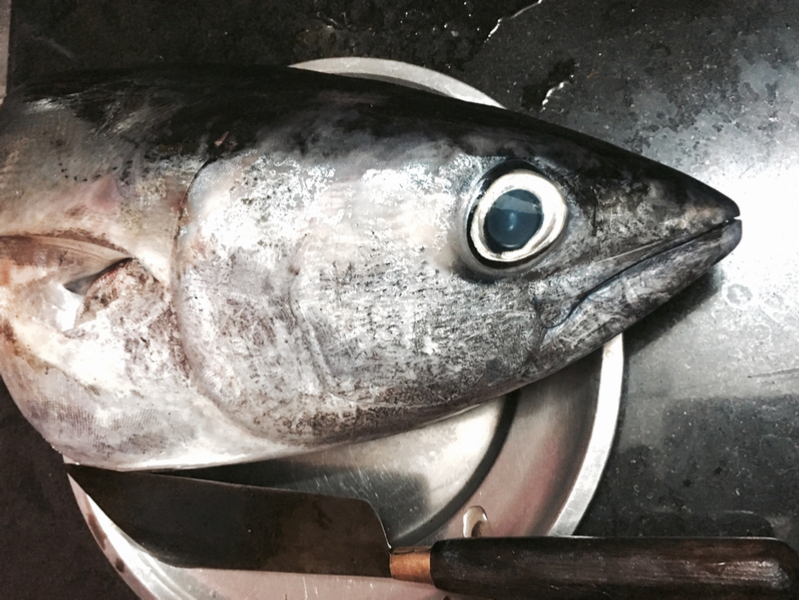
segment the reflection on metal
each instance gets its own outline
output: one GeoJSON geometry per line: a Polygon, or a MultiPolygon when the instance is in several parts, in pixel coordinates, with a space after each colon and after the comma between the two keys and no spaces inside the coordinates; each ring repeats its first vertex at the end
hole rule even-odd
{"type": "Polygon", "coordinates": [[[515,401],[501,399],[422,428],[389,438],[342,446],[320,452],[253,463],[184,471],[191,476],[222,481],[349,497],[360,497],[370,502],[380,516],[390,542],[393,546],[406,546],[435,533],[479,486],[501,451],[515,413],[515,401]]]}
{"type": "MultiPolygon", "coordinates": [[[[514,394],[418,430],[375,441],[287,459],[193,471],[194,475],[222,480],[362,498],[371,502],[383,521],[392,545],[427,545],[439,539],[479,535],[506,536],[570,534],[591,500],[610,449],[616,424],[623,367],[621,336],[602,349],[565,369],[514,394]]],[[[143,598],[249,598],[300,597],[423,600],[435,593],[430,587],[384,579],[175,568],[155,560],[122,533],[77,486],[72,485],[81,510],[105,554],[133,590],[143,598]]],[[[448,77],[421,68],[390,61],[366,59],[329,59],[300,65],[322,71],[377,76],[477,102],[494,103],[484,95],[448,77]]]]}
{"type": "Polygon", "coordinates": [[[570,535],[577,527],[599,483],[612,446],[617,422],[623,381],[624,359],[623,336],[619,335],[606,344],[602,351],[603,356],[593,431],[580,472],[567,500],[548,534],[557,536],[570,535]]]}
{"type": "Polygon", "coordinates": [[[464,512],[463,519],[463,537],[467,538],[480,537],[486,537],[489,533],[490,524],[486,513],[482,507],[476,505],[470,507],[464,512]]]}

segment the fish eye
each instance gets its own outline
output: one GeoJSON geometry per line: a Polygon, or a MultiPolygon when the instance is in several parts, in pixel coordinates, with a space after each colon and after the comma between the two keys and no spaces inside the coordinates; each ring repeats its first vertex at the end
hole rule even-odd
{"type": "Polygon", "coordinates": [[[490,181],[478,198],[470,214],[467,228],[471,250],[480,262],[496,268],[505,268],[517,265],[537,255],[554,241],[562,231],[566,221],[567,207],[563,196],[551,182],[539,174],[530,170],[517,169],[506,173],[490,181]]]}

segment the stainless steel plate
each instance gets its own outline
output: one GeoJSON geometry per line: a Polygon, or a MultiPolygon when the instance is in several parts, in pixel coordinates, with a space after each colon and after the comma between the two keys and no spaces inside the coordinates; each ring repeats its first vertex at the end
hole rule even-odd
{"type": "MultiPolygon", "coordinates": [[[[391,543],[405,545],[428,544],[438,539],[476,535],[568,535],[575,529],[594,492],[612,444],[618,411],[623,369],[622,339],[620,335],[599,351],[548,378],[501,399],[418,430],[374,441],[292,458],[192,471],[196,476],[362,498],[371,502],[384,522],[391,543]]],[[[371,598],[422,599],[442,596],[430,587],[378,579],[175,568],[154,559],[123,534],[73,482],[73,489],[84,518],[107,557],[134,591],[142,598],[282,599],[287,598],[371,598]]],[[[342,58],[313,61],[295,67],[389,80],[471,101],[498,105],[484,94],[449,77],[422,68],[387,60],[342,58]]]]}

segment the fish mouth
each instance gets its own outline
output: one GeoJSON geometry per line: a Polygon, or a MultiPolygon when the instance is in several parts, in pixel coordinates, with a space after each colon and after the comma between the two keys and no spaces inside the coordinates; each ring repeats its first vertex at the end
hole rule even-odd
{"type": "MultiPolygon", "coordinates": [[[[742,236],[741,220],[730,218],[690,238],[654,252],[610,277],[589,291],[564,320],[546,331],[542,346],[552,355],[567,353],[578,358],[593,350],[654,310],[701,276],[736,247],[742,236]]],[[[544,371],[551,372],[557,365],[540,365],[544,371]]]]}
{"type": "MultiPolygon", "coordinates": [[[[662,275],[665,265],[675,267],[680,258],[689,255],[702,255],[703,263],[709,260],[708,268],[723,258],[735,248],[741,239],[741,221],[735,218],[731,218],[700,233],[676,242],[659,244],[654,247],[643,257],[615,273],[588,291],[583,297],[583,301],[618,281],[651,273],[655,276],[662,275]]],[[[696,269],[692,268],[685,279],[679,278],[677,273],[672,276],[677,279],[683,279],[686,285],[692,282],[691,274],[696,269]]]]}
{"type": "MultiPolygon", "coordinates": [[[[698,278],[737,246],[741,238],[740,208],[727,196],[700,182],[689,178],[682,178],[685,187],[683,204],[671,205],[667,202],[669,218],[674,224],[673,235],[665,235],[661,240],[633,251],[627,257],[618,255],[609,259],[607,275],[584,293],[576,308],[592,302],[593,297],[604,298],[610,293],[622,294],[623,301],[631,301],[631,306],[622,305],[617,309],[620,314],[635,313],[632,322],[642,317],[698,278]],[[644,295],[642,299],[628,297],[634,293],[644,295]]],[[[604,311],[603,316],[613,318],[611,313],[604,311]]]]}

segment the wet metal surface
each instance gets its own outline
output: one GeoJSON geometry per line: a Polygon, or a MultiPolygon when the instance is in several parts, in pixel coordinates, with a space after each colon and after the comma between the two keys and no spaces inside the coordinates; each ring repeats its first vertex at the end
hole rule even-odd
{"type": "MultiPolygon", "coordinates": [[[[67,2],[16,0],[11,31],[11,78],[75,68],[181,61],[289,63],[328,56],[365,55],[403,60],[445,72],[491,95],[508,107],[600,137],[687,172],[730,195],[741,206],[745,237],[738,249],[715,270],[626,334],[627,372],[616,445],[598,492],[577,533],[602,535],[773,534],[798,547],[798,307],[797,303],[798,209],[797,78],[798,10],[795,3],[757,0],[753,2],[676,2],[589,0],[544,0],[525,10],[527,2],[385,2],[381,1],[206,4],[67,2]]],[[[1,523],[5,547],[0,588],[14,597],[133,597],[95,547],[61,473],[58,457],[24,421],[5,393],[0,399],[1,523]]]]}

